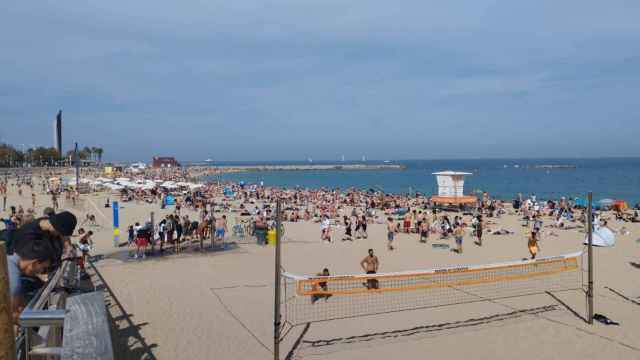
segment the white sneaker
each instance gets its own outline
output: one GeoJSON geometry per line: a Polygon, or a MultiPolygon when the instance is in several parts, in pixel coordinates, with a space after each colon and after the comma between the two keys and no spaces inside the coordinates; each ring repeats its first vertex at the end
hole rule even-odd
{"type": "Polygon", "coordinates": [[[137,259],[138,257],[138,256],[136,253],[134,256],[134,259],[137,259]]]}

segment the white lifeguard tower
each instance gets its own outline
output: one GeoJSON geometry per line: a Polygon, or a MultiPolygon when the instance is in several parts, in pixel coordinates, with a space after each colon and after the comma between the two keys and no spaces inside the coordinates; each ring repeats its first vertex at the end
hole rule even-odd
{"type": "Polygon", "coordinates": [[[445,171],[433,173],[436,177],[438,186],[438,192],[437,196],[432,196],[431,201],[437,204],[472,204],[477,202],[477,198],[474,196],[464,196],[464,178],[472,173],[451,171],[445,171]]]}

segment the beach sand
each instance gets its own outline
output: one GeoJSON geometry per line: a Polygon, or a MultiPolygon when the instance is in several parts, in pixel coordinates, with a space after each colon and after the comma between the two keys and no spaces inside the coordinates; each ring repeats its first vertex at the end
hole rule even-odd
{"type": "MultiPolygon", "coordinates": [[[[309,326],[291,359],[409,359],[425,358],[468,359],[556,359],[560,358],[601,359],[640,359],[640,307],[605,288],[609,287],[631,298],[640,296],[640,270],[629,263],[640,262],[640,224],[624,224],[632,234],[617,237],[617,245],[611,248],[595,248],[595,311],[621,323],[621,326],[587,325],[583,319],[586,315],[585,294],[579,291],[561,292],[552,296],[543,294],[316,323],[309,326]],[[314,341],[336,339],[322,346],[313,346],[314,341]]],[[[108,194],[82,195],[82,202],[72,209],[81,220],[87,212],[95,214],[100,226],[94,229],[95,254],[103,255],[95,264],[94,282],[107,290],[107,306],[113,319],[117,359],[272,359],[273,337],[274,247],[243,244],[227,251],[170,255],[139,261],[128,258],[126,248],[113,247],[111,209],[102,207],[108,194]]],[[[380,272],[404,271],[452,265],[481,264],[522,259],[529,256],[523,231],[517,218],[508,215],[498,220],[501,227],[515,231],[515,235],[485,236],[483,248],[475,246],[469,234],[465,238],[464,254],[460,255],[419,243],[416,235],[398,234],[396,251],[387,251],[384,225],[374,224],[369,227],[369,239],[325,244],[320,242],[319,225],[314,223],[285,223],[287,241],[282,246],[282,263],[286,271],[298,274],[314,274],[328,266],[333,274],[361,274],[359,262],[372,247],[380,259],[380,272]]],[[[559,237],[543,237],[539,256],[552,256],[582,250],[584,234],[574,230],[555,230],[559,237]]],[[[127,203],[121,206],[121,242],[126,242],[126,227],[136,221],[145,221],[153,210],[157,219],[173,211],[172,206],[162,211],[158,206],[127,203]]],[[[285,358],[303,332],[304,326],[291,329],[281,345],[281,359],[285,358]]],[[[19,199],[15,188],[11,186],[8,203],[30,207],[30,192],[19,199]]],[[[50,198],[38,195],[40,213],[50,198]]],[[[454,245],[452,240],[435,240],[429,241],[454,245]]],[[[611,227],[620,228],[622,224],[611,221],[611,227]]],[[[69,206],[61,199],[62,207],[69,206]]]]}

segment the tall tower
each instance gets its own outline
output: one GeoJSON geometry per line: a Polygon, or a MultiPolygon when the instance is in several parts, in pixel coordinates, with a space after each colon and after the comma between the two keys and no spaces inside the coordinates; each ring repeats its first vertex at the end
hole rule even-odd
{"type": "Polygon", "coordinates": [[[62,155],[62,112],[60,109],[56,116],[54,123],[53,136],[54,134],[54,147],[58,153],[58,156],[61,157],[62,155]]]}

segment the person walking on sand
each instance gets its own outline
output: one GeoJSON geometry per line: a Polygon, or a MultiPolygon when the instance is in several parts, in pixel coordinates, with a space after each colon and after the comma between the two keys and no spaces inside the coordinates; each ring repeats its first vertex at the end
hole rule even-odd
{"type": "Polygon", "coordinates": [[[215,222],[215,238],[217,242],[221,242],[224,243],[224,238],[225,234],[228,230],[226,215],[222,215],[222,217],[217,218],[215,222]]]}
{"type": "Polygon", "coordinates": [[[482,246],[482,241],[483,225],[483,220],[482,215],[478,215],[475,220],[475,235],[477,239],[476,245],[481,246],[482,246]]]}
{"type": "Polygon", "coordinates": [[[54,191],[52,191],[51,199],[54,210],[58,210],[59,208],[57,193],[54,191]]]}
{"type": "Polygon", "coordinates": [[[366,229],[366,219],[364,215],[358,214],[356,217],[356,223],[355,227],[356,239],[361,239],[361,238],[365,239],[367,238],[366,229]]]}
{"type": "Polygon", "coordinates": [[[538,242],[537,233],[532,231],[528,239],[528,248],[531,255],[531,260],[535,259],[538,251],[538,242]]]}
{"type": "Polygon", "coordinates": [[[352,225],[351,221],[349,217],[345,215],[344,217],[343,215],[343,220],[345,228],[345,233],[343,239],[342,238],[343,241],[348,240],[353,241],[352,234],[352,225]]]}
{"type": "Polygon", "coordinates": [[[330,228],[330,221],[328,216],[324,214],[321,224],[321,240],[325,240],[331,243],[330,228]]]}
{"type": "Polygon", "coordinates": [[[388,250],[394,250],[394,248],[392,245],[394,240],[395,234],[397,230],[397,226],[394,221],[392,217],[388,217],[387,220],[387,234],[388,246],[388,250]]]}
{"type": "Polygon", "coordinates": [[[454,233],[455,240],[457,247],[457,252],[458,254],[462,254],[463,250],[462,248],[463,240],[465,232],[463,227],[464,226],[460,225],[456,227],[455,226],[454,233]]]}
{"type": "Polygon", "coordinates": [[[36,210],[36,194],[34,193],[32,193],[32,209],[36,210]]]}
{"type": "Polygon", "coordinates": [[[428,219],[425,219],[421,222],[420,227],[420,242],[423,243],[427,243],[430,229],[430,224],[428,219]]]}
{"type": "Polygon", "coordinates": [[[3,211],[6,211],[7,195],[7,183],[5,182],[0,184],[0,193],[2,194],[3,200],[3,211]]]}
{"type": "MultiPolygon", "coordinates": [[[[378,270],[379,266],[379,259],[374,254],[373,249],[369,249],[368,254],[360,263],[360,265],[366,274],[376,274],[378,270]]],[[[380,288],[379,287],[378,279],[372,278],[367,280],[363,284],[368,290],[380,288]]]]}

